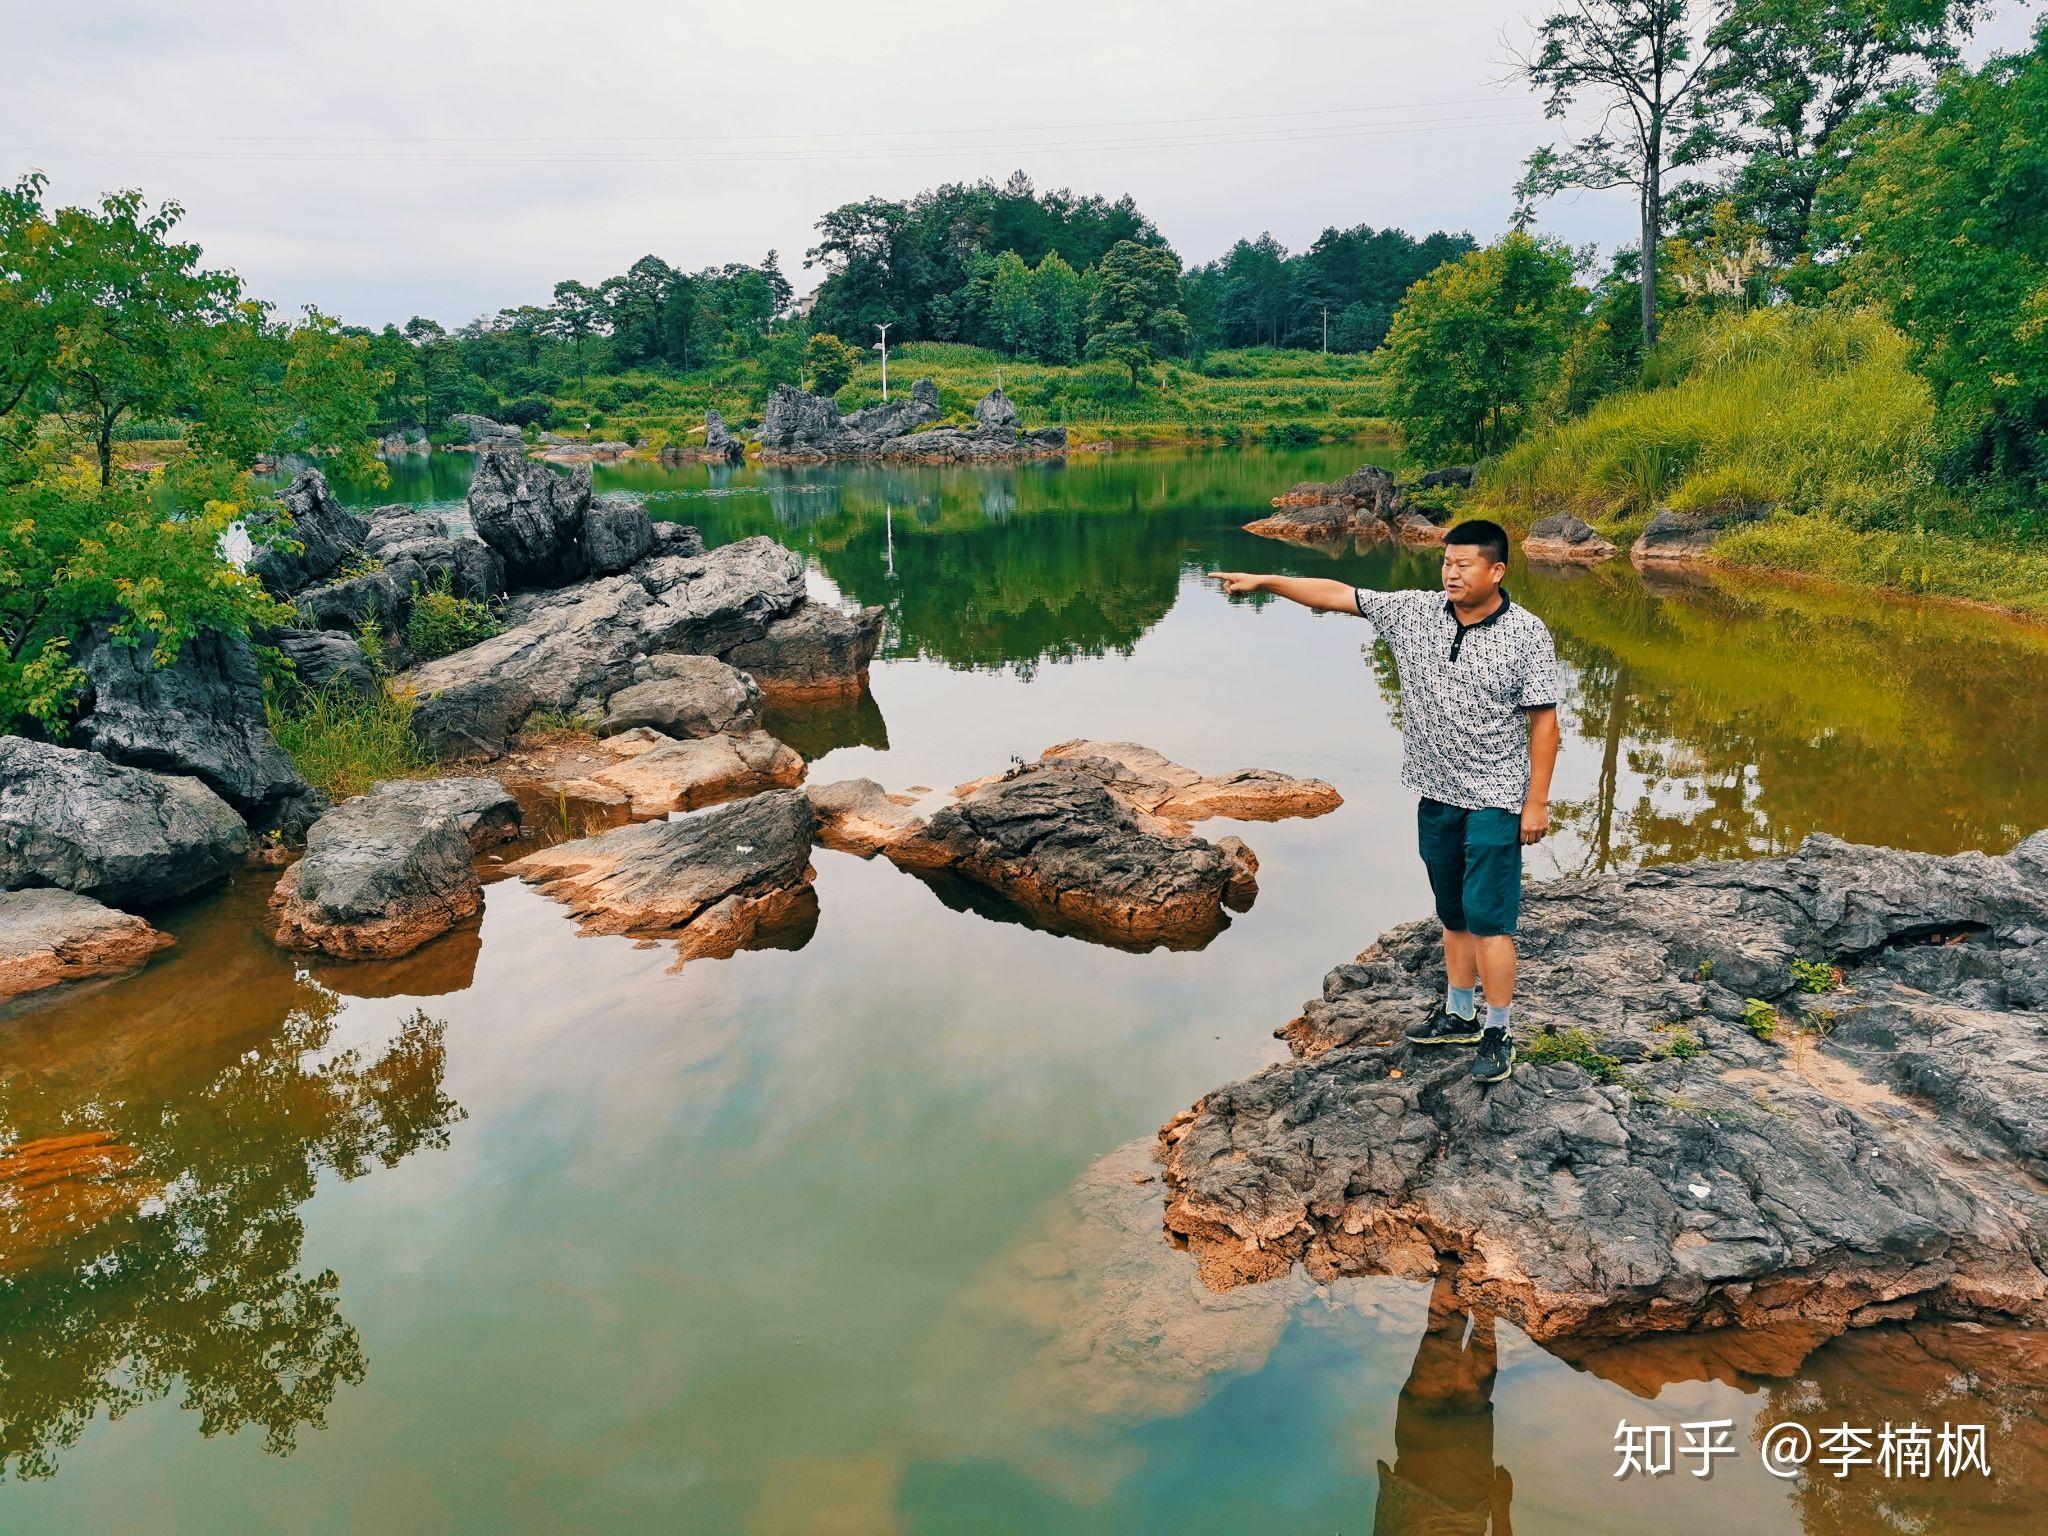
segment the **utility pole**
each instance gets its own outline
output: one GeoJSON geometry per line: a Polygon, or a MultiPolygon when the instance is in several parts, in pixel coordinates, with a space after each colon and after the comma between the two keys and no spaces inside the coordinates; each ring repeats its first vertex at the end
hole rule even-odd
{"type": "Polygon", "coordinates": [[[1328,307],[1325,303],[1322,307],[1322,351],[1325,356],[1328,352],[1328,307]]]}
{"type": "Polygon", "coordinates": [[[874,345],[881,355],[882,383],[882,400],[885,404],[888,399],[888,352],[886,335],[891,323],[877,323],[877,327],[881,339],[874,345]]]}

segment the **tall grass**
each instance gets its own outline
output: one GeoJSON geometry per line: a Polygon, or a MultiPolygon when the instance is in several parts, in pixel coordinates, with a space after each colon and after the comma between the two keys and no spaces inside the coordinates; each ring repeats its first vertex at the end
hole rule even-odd
{"type": "Polygon", "coordinates": [[[1714,554],[1723,561],[1909,592],[1966,598],[2048,617],[2048,544],[2018,524],[1972,507],[1936,480],[1932,397],[1925,383],[1908,369],[1906,340],[1872,312],[1776,308],[1735,315],[1685,317],[1648,357],[1640,389],[1608,397],[1578,417],[1528,437],[1485,471],[1475,500],[1517,521],[1552,511],[1572,511],[1626,539],[1656,509],[1769,514],[1720,536],[1714,554]]]}
{"type": "Polygon", "coordinates": [[[1644,368],[1644,388],[1603,399],[1583,416],[1540,432],[1508,451],[1483,477],[1487,498],[1540,511],[1570,510],[1595,521],[1629,521],[1664,505],[1679,510],[1773,509],[1790,514],[1818,513],[1857,528],[1911,529],[1947,509],[1931,468],[1933,400],[1927,386],[1907,368],[1905,339],[1874,313],[1779,308],[1732,316],[1691,316],[1654,350],[1644,368]]]}
{"type": "Polygon", "coordinates": [[[305,780],[337,802],[367,791],[377,780],[421,776],[432,771],[434,765],[411,730],[416,703],[410,692],[380,681],[376,693],[368,696],[334,685],[320,691],[267,701],[268,728],[305,780]]]}

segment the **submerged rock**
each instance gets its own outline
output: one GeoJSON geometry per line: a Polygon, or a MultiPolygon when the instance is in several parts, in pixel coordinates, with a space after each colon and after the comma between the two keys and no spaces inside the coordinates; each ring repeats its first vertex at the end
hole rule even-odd
{"type": "Polygon", "coordinates": [[[324,800],[301,777],[270,734],[264,710],[261,677],[254,652],[247,639],[207,630],[188,639],[172,666],[157,666],[152,637],[145,635],[128,645],[100,627],[81,645],[76,656],[89,684],[77,728],[78,739],[97,753],[124,765],[199,779],[259,829],[298,834],[324,806],[324,800]]]}
{"type": "Polygon", "coordinates": [[[511,754],[499,766],[506,780],[534,787],[552,799],[566,798],[623,808],[634,817],[663,815],[800,783],[806,770],[802,758],[775,738],[757,729],[677,740],[642,726],[600,739],[572,731],[511,754]]]}
{"type": "Polygon", "coordinates": [[[487,779],[390,780],[324,814],[309,830],[305,856],[287,870],[272,893],[270,908],[274,937],[281,946],[345,959],[386,958],[407,954],[481,910],[482,893],[474,862],[474,850],[516,837],[521,816],[516,801],[500,784],[487,779]]]}
{"type": "Polygon", "coordinates": [[[175,899],[223,879],[238,863],[250,845],[247,828],[229,805],[198,780],[119,766],[96,753],[0,736],[0,889],[52,885],[122,907],[145,907],[175,899]]]}
{"type": "Polygon", "coordinates": [[[867,689],[870,664],[880,644],[885,610],[875,605],[848,613],[829,604],[808,602],[771,622],[760,636],[723,652],[723,660],[752,676],[766,695],[787,701],[854,697],[867,689]]]}
{"type": "Polygon", "coordinates": [[[1580,518],[1567,514],[1556,514],[1537,519],[1520,545],[1526,559],[1539,563],[1564,564],[1596,564],[1611,558],[1616,547],[1580,518]]]}
{"type": "Polygon", "coordinates": [[[109,908],[88,897],[54,887],[0,891],[0,1001],[74,981],[118,974],[137,968],[174,941],[138,917],[109,908]]]}
{"type": "Polygon", "coordinates": [[[875,780],[864,778],[811,787],[808,792],[817,824],[817,840],[826,847],[867,857],[908,840],[924,830],[926,818],[913,809],[919,797],[907,794],[890,794],[875,780]]]}
{"type": "Polygon", "coordinates": [[[538,851],[508,866],[512,872],[570,908],[586,932],[676,939],[681,959],[730,955],[743,948],[773,946],[805,939],[816,915],[809,858],[813,821],[808,801],[801,792],[781,789],[678,819],[639,823],[538,851]]]}
{"type": "Polygon", "coordinates": [[[1739,508],[1717,511],[1699,511],[1683,514],[1664,508],[1657,511],[1629,548],[1631,561],[1639,567],[1698,564],[1712,561],[1712,547],[1721,533],[1733,527],[1762,519],[1767,514],[1763,508],[1739,508]]]}
{"type": "Polygon", "coordinates": [[[333,497],[323,474],[316,469],[300,473],[276,499],[285,517],[262,512],[250,518],[251,537],[276,541],[261,543],[247,566],[274,596],[287,597],[328,578],[363,549],[369,528],[364,519],[347,511],[333,497]]]}
{"type": "Polygon", "coordinates": [[[1468,1078],[1464,1052],[1407,1048],[1400,1037],[1443,993],[1440,929],[1432,920],[1399,926],[1326,979],[1322,996],[1281,1032],[1297,1058],[1212,1094],[1163,1130],[1168,1230],[1216,1287],[1275,1277],[1303,1262],[1317,1278],[1372,1271],[1422,1276],[1455,1259],[1461,1296],[1508,1317],[1540,1342],[1721,1326],[1795,1325],[1820,1337],[1881,1320],[1920,1316],[2048,1321],[2048,868],[2048,833],[2038,833],[2007,855],[1935,857],[1811,837],[1791,857],[1682,865],[1529,886],[1524,899],[1516,1020],[1523,1060],[1508,1081],[1483,1089],[1468,1078]]]}

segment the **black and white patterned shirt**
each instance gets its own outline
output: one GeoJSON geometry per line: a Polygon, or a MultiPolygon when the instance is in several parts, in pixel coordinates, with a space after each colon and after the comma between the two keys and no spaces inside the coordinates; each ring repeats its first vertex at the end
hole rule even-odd
{"type": "Polygon", "coordinates": [[[1523,809],[1531,772],[1524,711],[1557,705],[1561,684],[1551,633],[1536,615],[1510,601],[1503,586],[1501,607],[1477,624],[1461,626],[1441,592],[1356,590],[1356,607],[1392,649],[1399,675],[1404,751],[1402,782],[1427,798],[1466,808],[1523,809]]]}

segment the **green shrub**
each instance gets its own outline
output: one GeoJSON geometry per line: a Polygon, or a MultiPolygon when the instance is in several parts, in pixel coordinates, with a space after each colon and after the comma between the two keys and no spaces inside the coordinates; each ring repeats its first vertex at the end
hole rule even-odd
{"type": "Polygon", "coordinates": [[[1796,959],[1790,963],[1791,974],[1802,992],[1813,995],[1824,994],[1838,989],[1843,984],[1843,972],[1829,961],[1796,959]]]}
{"type": "Polygon", "coordinates": [[[1618,1083],[1622,1077],[1622,1063],[1618,1058],[1601,1050],[1596,1039],[1583,1029],[1573,1027],[1561,1030],[1547,1029],[1530,1041],[1525,1054],[1531,1062],[1541,1064],[1568,1062],[1577,1064],[1590,1076],[1603,1083],[1618,1083]]]}
{"type": "Polygon", "coordinates": [[[469,647],[502,632],[502,623],[485,603],[452,595],[445,573],[424,588],[414,583],[412,609],[406,628],[406,644],[416,661],[431,660],[469,647]]]}
{"type": "Polygon", "coordinates": [[[1742,1020],[1745,1027],[1756,1037],[1763,1040],[1772,1040],[1779,1022],[1778,1011],[1768,1002],[1753,997],[1745,999],[1742,1020]]]}
{"type": "Polygon", "coordinates": [[[1656,1025],[1653,1032],[1663,1037],[1650,1051],[1652,1059],[1691,1059],[1701,1054],[1704,1047],[1697,1034],[1686,1025],[1674,1022],[1656,1025]]]}
{"type": "Polygon", "coordinates": [[[265,704],[269,729],[305,780],[338,802],[363,792],[380,779],[414,777],[431,771],[432,763],[411,730],[416,704],[410,692],[381,683],[373,696],[365,697],[337,684],[287,701],[274,696],[265,704]]]}

